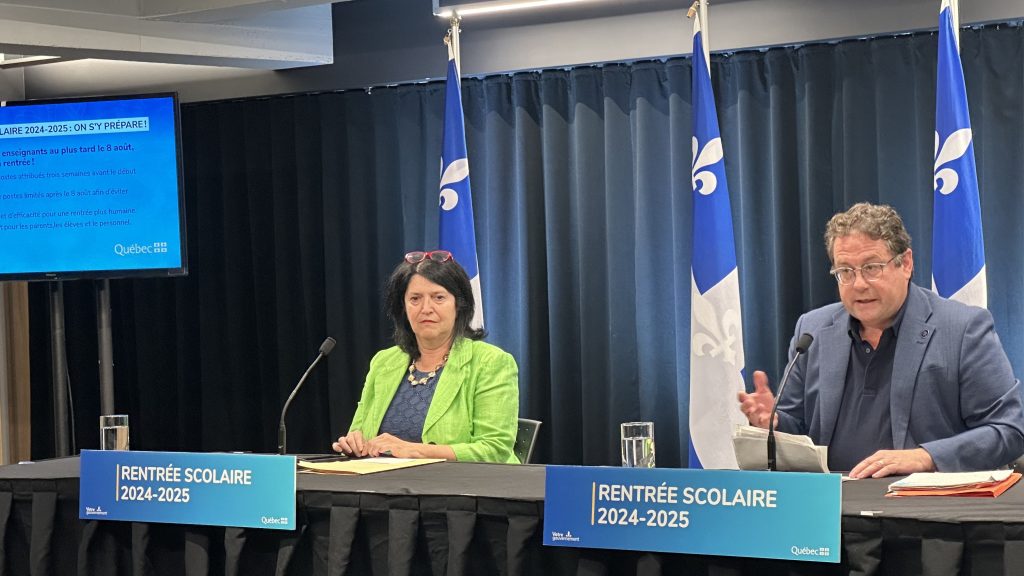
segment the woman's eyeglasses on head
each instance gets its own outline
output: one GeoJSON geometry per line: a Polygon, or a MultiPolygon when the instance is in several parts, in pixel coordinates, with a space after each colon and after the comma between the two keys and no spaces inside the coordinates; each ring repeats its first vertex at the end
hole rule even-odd
{"type": "Polygon", "coordinates": [[[404,258],[407,263],[416,264],[427,259],[437,262],[445,262],[453,259],[451,252],[446,250],[435,250],[431,251],[415,251],[407,253],[404,258]]]}

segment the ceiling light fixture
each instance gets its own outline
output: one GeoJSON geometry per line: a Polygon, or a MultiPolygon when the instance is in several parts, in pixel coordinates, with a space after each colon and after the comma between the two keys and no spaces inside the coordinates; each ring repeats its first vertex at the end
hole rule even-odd
{"type": "Polygon", "coordinates": [[[491,13],[540,8],[586,2],[594,2],[595,0],[481,0],[475,1],[471,0],[433,0],[433,15],[444,18],[450,18],[456,15],[460,17],[491,13]]]}
{"type": "Polygon", "coordinates": [[[62,58],[57,56],[29,55],[0,54],[0,69],[19,67],[50,62],[60,61],[62,58]]]}

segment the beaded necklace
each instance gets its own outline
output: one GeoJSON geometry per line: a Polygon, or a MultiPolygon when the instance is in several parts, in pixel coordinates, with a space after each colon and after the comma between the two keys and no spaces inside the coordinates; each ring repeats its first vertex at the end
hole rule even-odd
{"type": "Polygon", "coordinates": [[[431,371],[425,376],[417,379],[414,375],[416,362],[414,359],[410,364],[408,370],[408,375],[407,379],[412,386],[422,385],[430,383],[436,376],[438,371],[443,367],[444,367],[448,359],[448,354],[445,354],[440,363],[431,371]]]}

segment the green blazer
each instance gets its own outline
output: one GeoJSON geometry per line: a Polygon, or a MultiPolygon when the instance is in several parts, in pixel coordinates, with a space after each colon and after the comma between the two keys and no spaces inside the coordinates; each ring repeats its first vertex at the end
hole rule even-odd
{"type": "MultiPolygon", "coordinates": [[[[447,363],[438,380],[433,398],[426,414],[422,436],[423,442],[451,446],[458,461],[519,462],[512,452],[518,425],[518,368],[513,356],[488,343],[461,338],[451,349],[447,363]]],[[[400,385],[405,385],[410,356],[396,346],[378,352],[372,360],[350,430],[360,430],[367,439],[378,436],[381,422],[400,385]]]]}

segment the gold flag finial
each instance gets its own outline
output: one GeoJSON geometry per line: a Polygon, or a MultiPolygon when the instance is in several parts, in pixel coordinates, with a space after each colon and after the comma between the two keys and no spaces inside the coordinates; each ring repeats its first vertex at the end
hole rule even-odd
{"type": "Polygon", "coordinates": [[[687,14],[687,18],[691,19],[696,16],[699,4],[699,0],[695,0],[692,4],[688,10],[687,14]]]}
{"type": "Polygon", "coordinates": [[[452,40],[453,35],[453,31],[459,28],[461,23],[462,18],[457,11],[453,11],[451,16],[449,20],[450,26],[444,39],[444,43],[447,45],[450,45],[452,40]]]}

